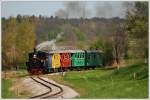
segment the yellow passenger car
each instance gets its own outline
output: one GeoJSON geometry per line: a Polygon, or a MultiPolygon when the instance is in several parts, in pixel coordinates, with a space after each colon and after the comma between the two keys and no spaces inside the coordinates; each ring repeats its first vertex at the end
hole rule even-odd
{"type": "Polygon", "coordinates": [[[61,64],[60,60],[61,58],[59,53],[53,53],[52,58],[52,68],[60,68],[61,64]]]}

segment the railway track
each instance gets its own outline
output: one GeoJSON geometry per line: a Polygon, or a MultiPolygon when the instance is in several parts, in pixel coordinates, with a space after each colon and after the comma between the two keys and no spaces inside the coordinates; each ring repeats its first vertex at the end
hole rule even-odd
{"type": "Polygon", "coordinates": [[[31,76],[30,78],[36,82],[39,83],[45,87],[49,89],[48,91],[39,95],[37,95],[29,98],[35,99],[33,98],[44,98],[42,99],[49,98],[54,98],[61,97],[61,95],[63,92],[63,88],[56,84],[50,82],[38,76],[39,77],[35,77],[37,78],[31,76]],[[56,90],[55,90],[53,90],[53,89],[55,86],[55,89],[57,88],[57,93],[56,90]]]}

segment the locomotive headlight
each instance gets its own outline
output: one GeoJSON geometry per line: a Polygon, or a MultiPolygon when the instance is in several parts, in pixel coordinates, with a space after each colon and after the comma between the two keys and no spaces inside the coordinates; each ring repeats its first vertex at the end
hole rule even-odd
{"type": "Polygon", "coordinates": [[[35,53],[33,56],[33,58],[36,58],[37,57],[35,53]]]}

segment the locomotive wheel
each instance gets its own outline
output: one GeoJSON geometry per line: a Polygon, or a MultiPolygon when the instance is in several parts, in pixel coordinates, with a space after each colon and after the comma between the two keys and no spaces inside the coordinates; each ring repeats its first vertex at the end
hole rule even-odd
{"type": "Polygon", "coordinates": [[[35,69],[34,74],[37,75],[38,74],[38,70],[35,69]]]}
{"type": "Polygon", "coordinates": [[[30,73],[32,74],[30,75],[34,75],[35,73],[34,69],[31,69],[30,73]]]}
{"type": "Polygon", "coordinates": [[[41,69],[31,69],[30,74],[32,75],[36,75],[43,74],[43,70],[41,69]]]}
{"type": "Polygon", "coordinates": [[[31,71],[33,70],[29,71],[30,75],[33,75],[33,71],[31,71]]]}
{"type": "Polygon", "coordinates": [[[35,69],[34,72],[35,75],[38,75],[38,70],[35,69]]]}
{"type": "Polygon", "coordinates": [[[38,72],[38,75],[43,73],[44,72],[40,69],[38,72]]]}

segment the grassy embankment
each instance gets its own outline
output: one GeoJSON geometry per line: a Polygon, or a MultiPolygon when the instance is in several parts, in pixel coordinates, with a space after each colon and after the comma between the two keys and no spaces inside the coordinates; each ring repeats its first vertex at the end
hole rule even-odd
{"type": "Polygon", "coordinates": [[[2,87],[1,91],[2,95],[2,98],[20,98],[25,96],[26,94],[27,93],[23,93],[19,94],[13,91],[10,91],[11,86],[16,82],[16,80],[29,74],[27,72],[26,70],[21,70],[17,71],[6,71],[6,73],[5,75],[3,71],[2,78],[2,87]]]}
{"type": "Polygon", "coordinates": [[[79,71],[70,72],[66,73],[66,75],[62,77],[61,75],[59,76],[53,76],[52,78],[58,82],[69,86],[75,89],[80,95],[81,96],[77,98],[148,98],[148,65],[146,64],[139,64],[135,65],[130,65],[130,66],[118,69],[105,70],[99,69],[95,70],[83,71],[77,72],[79,71]]]}

